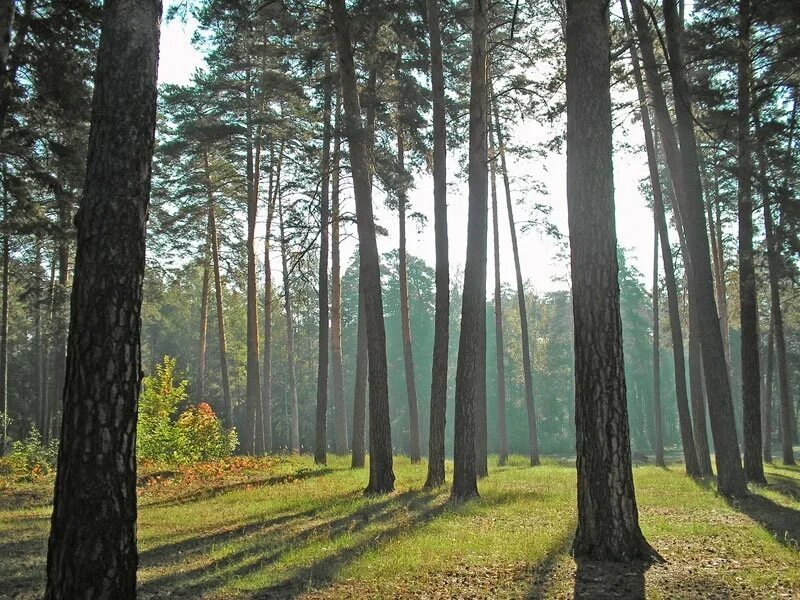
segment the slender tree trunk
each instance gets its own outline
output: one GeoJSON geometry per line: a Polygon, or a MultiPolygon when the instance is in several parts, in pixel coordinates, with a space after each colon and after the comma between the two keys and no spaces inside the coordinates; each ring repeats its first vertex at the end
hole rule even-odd
{"type": "Polygon", "coordinates": [[[70,253],[70,241],[73,237],[72,226],[72,200],[70,196],[63,195],[59,198],[58,213],[58,221],[60,238],[57,242],[56,253],[58,275],[53,294],[53,311],[50,396],[49,404],[53,431],[58,431],[62,396],[64,388],[66,361],[67,316],[69,297],[70,253]]]}
{"type": "Polygon", "coordinates": [[[362,121],[355,70],[349,20],[344,0],[333,0],[331,4],[336,35],[337,51],[348,142],[350,150],[359,243],[360,269],[360,287],[363,291],[368,345],[370,412],[370,480],[365,491],[369,494],[389,493],[394,487],[394,480],[388,396],[388,381],[385,331],[379,261],[374,222],[369,167],[369,156],[362,121]]]}
{"type": "Polygon", "coordinates": [[[761,430],[758,310],[753,252],[752,151],[750,133],[751,104],[750,85],[751,80],[749,46],[751,10],[749,0],[739,0],[738,51],[738,106],[737,111],[738,133],[738,165],[737,172],[739,239],[739,286],[741,337],[743,452],[745,475],[750,482],[766,485],[761,456],[762,447],[761,430]]]}
{"type": "Polygon", "coordinates": [[[506,419],[506,397],[503,320],[502,311],[502,294],[500,272],[500,253],[496,172],[497,171],[496,150],[493,130],[490,130],[490,143],[489,150],[491,158],[490,165],[490,176],[492,212],[494,268],[494,301],[495,323],[496,365],[499,445],[499,465],[503,466],[507,463],[508,455],[508,449],[506,419]]]}
{"type": "Polygon", "coordinates": [[[47,440],[49,434],[47,424],[47,407],[44,392],[44,343],[43,343],[41,302],[42,296],[41,284],[42,280],[41,276],[42,246],[41,238],[37,235],[35,246],[35,263],[33,271],[34,282],[33,287],[33,319],[34,327],[33,342],[35,373],[35,378],[37,421],[38,429],[43,441],[47,440]]]}
{"type": "Polygon", "coordinates": [[[328,283],[330,200],[330,168],[331,124],[332,112],[331,108],[330,57],[328,54],[325,62],[324,79],[322,164],[321,169],[322,176],[320,204],[320,250],[318,270],[319,289],[318,298],[318,352],[315,441],[314,459],[316,464],[326,464],[327,440],[328,378],[329,358],[329,302],[328,283]]]}
{"type": "Polygon", "coordinates": [[[104,6],[96,71],[84,193],[77,223],[77,250],[72,301],[63,415],[47,561],[46,599],[50,600],[73,599],[136,599],[136,469],[135,438],[137,406],[141,379],[140,337],[142,285],[145,263],[145,236],[156,113],[158,46],[161,3],[157,1],[108,0],[104,6]]]}
{"type": "Polygon", "coordinates": [[[640,0],[633,0],[633,13],[641,48],[647,81],[654,103],[656,119],[676,192],[677,203],[686,239],[690,267],[688,276],[691,311],[696,313],[714,442],[718,476],[718,488],[721,494],[729,496],[747,495],[747,489],[737,440],[730,383],[714,293],[709,244],[700,179],[699,161],[691,111],[691,103],[681,45],[682,25],[678,20],[677,7],[674,0],[664,0],[664,10],[670,59],[670,71],[676,99],[677,130],[681,143],[679,151],[659,78],[646,18],[640,0]]]}
{"type": "Polygon", "coordinates": [[[7,366],[9,321],[8,323],[9,307],[9,268],[10,254],[8,226],[8,192],[4,182],[3,211],[2,260],[2,298],[0,302],[0,402],[3,408],[3,436],[2,455],[6,454],[8,450],[8,398],[7,389],[8,371],[7,366]]]}
{"type": "Polygon", "coordinates": [[[477,399],[485,400],[485,357],[487,230],[488,184],[488,150],[487,145],[488,107],[487,68],[488,0],[473,0],[472,9],[473,22],[472,31],[469,143],[468,167],[469,173],[469,209],[461,323],[456,376],[455,409],[454,468],[452,499],[462,501],[478,496],[476,472],[475,436],[476,432],[475,408],[477,399]],[[484,388],[478,389],[483,382],[484,388]]]}
{"type": "Polygon", "coordinates": [[[299,428],[299,412],[296,379],[296,374],[294,344],[294,324],[291,300],[290,277],[288,262],[288,246],[285,228],[284,210],[282,196],[278,189],[279,229],[280,233],[284,302],[286,325],[286,335],[287,359],[289,383],[290,439],[290,447],[293,453],[300,453],[299,428]]]}
{"type": "Polygon", "coordinates": [[[207,394],[206,385],[206,366],[208,318],[208,302],[210,287],[211,269],[209,257],[210,241],[210,233],[207,233],[207,239],[203,251],[203,270],[200,315],[198,359],[197,387],[199,400],[205,402],[207,394]]]}
{"type": "Polygon", "coordinates": [[[0,3],[0,75],[4,76],[7,72],[11,40],[16,12],[16,0],[2,0],[0,3]]]}
{"type": "MultiPolygon", "coordinates": [[[[348,448],[347,416],[344,395],[343,361],[342,350],[342,312],[341,289],[341,262],[340,239],[341,235],[340,182],[341,137],[340,130],[341,96],[337,95],[334,135],[331,197],[332,198],[331,223],[332,231],[331,238],[331,335],[335,433],[335,452],[339,455],[347,454],[348,448]]],[[[362,414],[362,436],[364,418],[362,414]]]]}
{"type": "MultiPolygon", "coordinates": [[[[398,192],[399,228],[399,264],[398,273],[399,277],[400,311],[407,398],[409,410],[409,453],[412,464],[420,462],[418,407],[411,335],[408,283],[406,221],[407,200],[405,186],[403,181],[398,192]]],[[[399,170],[401,174],[405,174],[404,153],[404,143],[402,126],[398,125],[397,137],[399,170]]]]}
{"type": "Polygon", "coordinates": [[[211,181],[209,159],[206,151],[203,155],[204,162],[205,184],[208,206],[208,227],[210,239],[215,291],[219,349],[221,382],[223,397],[223,421],[226,428],[233,428],[232,406],[227,359],[227,347],[225,331],[223,304],[223,293],[221,277],[218,234],[216,220],[216,208],[211,181]]]}
{"type": "Polygon", "coordinates": [[[766,372],[762,397],[762,442],[763,446],[762,455],[763,462],[772,463],[773,458],[772,451],[772,407],[774,367],[774,325],[771,317],[767,344],[766,359],[766,372]]]}
{"type": "Polygon", "coordinates": [[[365,428],[367,392],[368,350],[367,346],[366,319],[364,308],[363,290],[359,287],[357,338],[353,425],[352,455],[351,468],[363,468],[365,464],[365,428]]]}
{"type": "Polygon", "coordinates": [[[657,237],[660,244],[666,284],[675,380],[676,400],[686,472],[692,477],[701,477],[702,473],[696,450],[686,382],[686,372],[683,339],[679,310],[677,285],[668,233],[663,194],[658,167],[658,157],[643,80],[638,49],[635,43],[626,1],[622,0],[621,5],[627,34],[631,42],[631,56],[645,140],[653,200],[654,219],[656,224],[657,237]]]}
{"type": "Polygon", "coordinates": [[[428,29],[430,41],[430,62],[433,112],[432,118],[433,136],[433,187],[435,254],[435,299],[434,332],[430,408],[429,464],[425,488],[441,486],[445,480],[444,462],[448,363],[450,303],[447,216],[446,129],[446,112],[440,22],[439,0],[426,0],[428,29]]]}
{"type": "Polygon", "coordinates": [[[524,379],[528,425],[531,466],[536,466],[540,464],[538,444],[538,434],[535,402],[533,394],[532,359],[531,355],[527,308],[525,300],[524,286],[513,209],[503,134],[500,125],[498,106],[495,100],[493,108],[496,132],[498,137],[498,146],[501,163],[501,170],[503,177],[507,209],[516,276],[517,294],[522,345],[524,379]]]}
{"type": "Polygon", "coordinates": [[[34,4],[34,0],[24,0],[22,14],[16,29],[14,49],[10,47],[10,38],[15,19],[14,15],[16,0],[2,0],[2,7],[0,11],[0,37],[4,40],[0,42],[0,56],[6,56],[0,59],[0,135],[4,133],[5,124],[13,96],[14,86],[23,55],[23,50],[27,41],[27,36],[30,26],[34,4]]]}
{"type": "Polygon", "coordinates": [[[654,445],[655,461],[658,466],[665,467],[661,399],[660,382],[660,343],[659,336],[660,332],[659,309],[660,296],[659,287],[658,269],[659,263],[658,257],[659,253],[659,225],[657,215],[654,220],[653,286],[652,291],[653,321],[653,336],[652,340],[653,362],[653,404],[654,434],[654,445]]]}
{"type": "Polygon", "coordinates": [[[707,193],[705,199],[706,213],[708,221],[715,295],[719,314],[719,325],[722,336],[727,368],[730,373],[730,352],[728,308],[726,288],[726,282],[724,248],[722,237],[722,227],[719,197],[717,168],[715,167],[713,188],[715,197],[716,217],[712,209],[711,193],[707,193]]]}
{"type": "Polygon", "coordinates": [[[622,344],[622,327],[620,314],[613,183],[608,4],[603,0],[571,0],[567,5],[566,46],[567,136],[567,193],[571,258],[575,352],[575,391],[578,488],[578,524],[573,546],[576,559],[614,560],[649,559],[655,555],[640,530],[633,482],[622,344]]]}

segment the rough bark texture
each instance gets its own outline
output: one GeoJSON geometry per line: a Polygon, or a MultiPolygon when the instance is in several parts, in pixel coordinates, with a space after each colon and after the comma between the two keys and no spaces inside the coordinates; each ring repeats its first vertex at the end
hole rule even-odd
{"type": "Polygon", "coordinates": [[[325,63],[325,72],[323,108],[323,132],[321,173],[322,177],[320,201],[320,249],[318,271],[318,357],[314,459],[316,464],[326,464],[327,436],[329,345],[330,336],[329,319],[328,266],[329,260],[330,184],[330,161],[332,105],[330,79],[330,60],[328,56],[325,63]]]}
{"type": "Polygon", "coordinates": [[[363,291],[368,347],[369,377],[370,477],[366,493],[377,494],[391,492],[394,487],[394,479],[388,397],[388,381],[385,331],[379,261],[372,205],[372,194],[369,170],[369,159],[361,116],[349,21],[344,0],[333,0],[331,4],[336,37],[338,62],[341,80],[346,129],[350,153],[356,208],[360,263],[360,287],[363,291]]]}
{"type": "Polygon", "coordinates": [[[506,418],[506,396],[505,373],[503,321],[502,312],[502,293],[500,273],[500,254],[497,185],[496,179],[497,163],[495,155],[496,151],[494,140],[493,130],[490,130],[490,176],[492,211],[493,250],[494,264],[494,300],[497,394],[499,449],[498,463],[501,467],[507,463],[508,453],[506,418]]]}
{"type": "Polygon", "coordinates": [[[363,290],[359,287],[359,297],[356,350],[356,365],[354,389],[352,450],[351,468],[363,468],[365,464],[365,428],[367,392],[368,350],[367,346],[366,321],[364,310],[363,290]]]}
{"type": "MultiPolygon", "coordinates": [[[[8,341],[9,324],[8,320],[9,306],[9,262],[10,258],[9,235],[5,231],[2,237],[2,298],[0,302],[0,401],[4,416],[8,414],[7,375],[8,341]]],[[[8,421],[4,417],[3,424],[3,432],[2,455],[6,454],[8,450],[8,421]]],[[[3,209],[3,219],[7,219],[8,209],[8,203],[7,190],[4,190],[3,209]]]]}
{"type": "Polygon", "coordinates": [[[568,0],[566,32],[567,150],[567,195],[571,261],[575,350],[575,406],[578,485],[578,524],[573,546],[575,559],[614,560],[649,559],[654,555],[639,527],[631,464],[619,297],[617,250],[614,215],[608,7],[604,0],[568,0]]]}
{"type": "Polygon", "coordinates": [[[766,356],[766,373],[764,379],[764,386],[762,394],[762,458],[764,462],[771,464],[773,460],[772,449],[772,437],[773,423],[772,419],[773,401],[774,356],[774,327],[771,317],[767,343],[766,356]]]}
{"type": "Polygon", "coordinates": [[[430,41],[430,53],[431,87],[433,110],[432,118],[433,136],[433,187],[435,254],[435,303],[430,412],[428,471],[425,487],[430,488],[442,485],[446,479],[444,467],[449,333],[450,299],[447,217],[446,120],[444,77],[440,25],[439,0],[426,0],[428,29],[430,41]]]}
{"type": "Polygon", "coordinates": [[[654,422],[654,447],[655,461],[658,466],[665,467],[660,382],[660,335],[659,308],[660,298],[658,273],[659,236],[659,226],[657,212],[654,218],[654,246],[652,299],[653,323],[653,335],[652,339],[653,365],[652,411],[654,422]]]}
{"type": "Polygon", "coordinates": [[[199,321],[198,350],[198,363],[196,381],[197,395],[201,402],[206,402],[206,379],[208,316],[208,303],[210,287],[211,270],[209,253],[210,245],[210,236],[207,231],[207,237],[205,246],[203,250],[203,273],[201,291],[201,301],[199,321]]]}
{"type": "Polygon", "coordinates": [[[486,380],[481,377],[481,363],[485,369],[485,352],[481,355],[481,349],[485,349],[485,304],[487,247],[488,173],[487,125],[487,62],[488,0],[473,0],[472,9],[473,17],[471,71],[469,139],[469,203],[467,240],[461,323],[456,376],[455,406],[454,467],[452,498],[458,502],[478,496],[475,459],[475,398],[485,397],[485,389],[481,391],[477,387],[486,380]]]}
{"type": "Polygon", "coordinates": [[[296,371],[294,345],[294,323],[291,296],[290,274],[288,266],[288,246],[285,228],[284,210],[282,198],[278,190],[279,229],[280,233],[283,289],[286,331],[286,344],[289,385],[289,438],[290,448],[293,453],[300,453],[299,428],[299,411],[296,378],[296,371]]]}
{"type": "Polygon", "coordinates": [[[62,425],[47,564],[46,599],[134,599],[136,595],[136,412],[141,379],[140,335],[141,293],[145,262],[145,237],[156,112],[156,84],[161,3],[157,1],[107,0],[104,6],[94,90],[84,195],[77,218],[77,250],[70,322],[62,425]]]}
{"type": "MultiPolygon", "coordinates": [[[[420,459],[419,429],[418,406],[411,334],[408,282],[406,223],[407,198],[405,184],[401,183],[398,193],[399,233],[399,263],[398,267],[401,325],[405,379],[409,414],[409,452],[411,463],[418,463],[420,459]]],[[[399,126],[397,134],[398,154],[398,164],[401,175],[405,173],[403,128],[399,126]]]]}
{"type": "Polygon", "coordinates": [[[762,446],[761,439],[760,382],[758,314],[756,278],[753,260],[752,148],[750,130],[751,101],[750,88],[751,75],[749,50],[750,24],[750,0],[739,0],[739,38],[737,123],[738,168],[737,173],[739,235],[738,245],[739,263],[739,288],[741,335],[742,395],[743,448],[745,475],[749,481],[760,484],[766,484],[761,457],[762,446]]]}
{"type": "Polygon", "coordinates": [[[519,316],[522,345],[523,369],[528,425],[531,466],[536,466],[540,464],[538,444],[538,433],[535,403],[533,391],[532,362],[527,311],[517,237],[506,157],[504,140],[499,118],[496,101],[494,107],[494,128],[498,138],[498,146],[501,163],[501,170],[503,177],[513,256],[515,267],[519,316]]]}

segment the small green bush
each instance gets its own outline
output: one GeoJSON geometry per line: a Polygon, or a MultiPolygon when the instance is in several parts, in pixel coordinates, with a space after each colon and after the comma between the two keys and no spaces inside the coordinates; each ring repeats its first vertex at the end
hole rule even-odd
{"type": "Polygon", "coordinates": [[[16,441],[12,444],[10,453],[5,457],[3,468],[4,474],[29,475],[47,474],[54,470],[57,458],[57,440],[52,440],[47,444],[43,444],[41,436],[38,430],[32,427],[24,439],[16,441]]]}

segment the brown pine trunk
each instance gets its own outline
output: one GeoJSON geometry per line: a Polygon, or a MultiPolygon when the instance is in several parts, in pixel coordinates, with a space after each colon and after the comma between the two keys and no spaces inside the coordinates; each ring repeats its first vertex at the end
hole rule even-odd
{"type": "Polygon", "coordinates": [[[365,464],[365,428],[367,393],[368,357],[366,326],[366,317],[364,311],[364,304],[363,291],[359,287],[359,294],[356,353],[356,361],[354,399],[353,426],[352,455],[351,468],[363,468],[365,464]]]}
{"type": "Polygon", "coordinates": [[[226,428],[233,428],[232,406],[227,359],[227,347],[225,331],[223,304],[223,295],[220,266],[218,231],[216,221],[216,211],[210,175],[210,168],[208,155],[205,151],[203,155],[204,163],[205,184],[208,206],[208,228],[210,236],[210,240],[214,280],[220,362],[221,383],[223,395],[223,421],[226,428]]]}
{"type": "Polygon", "coordinates": [[[146,226],[156,113],[158,46],[161,3],[157,1],[108,0],[104,6],[96,71],[84,195],[77,218],[77,249],[71,312],[63,415],[48,552],[46,598],[50,600],[113,598],[123,600],[136,598],[136,467],[135,444],[136,417],[141,378],[140,339],[142,281],[144,276],[146,226]]]}
{"type": "Polygon", "coordinates": [[[367,330],[370,407],[369,411],[370,479],[365,491],[369,494],[388,493],[394,489],[394,480],[388,396],[388,381],[385,331],[379,261],[374,222],[369,167],[369,156],[362,122],[349,21],[344,0],[332,0],[331,5],[336,36],[337,51],[348,142],[350,150],[359,243],[360,269],[360,287],[363,291],[364,309],[367,330]]]}
{"type": "Polygon", "coordinates": [[[631,42],[631,56],[645,140],[651,186],[653,197],[653,206],[657,235],[660,245],[666,284],[672,346],[676,396],[682,445],[686,471],[691,477],[701,477],[702,473],[696,450],[686,382],[686,371],[682,329],[680,319],[677,285],[668,233],[664,203],[663,191],[659,175],[658,157],[642,75],[638,49],[635,43],[626,0],[622,0],[621,5],[627,34],[631,42]]]}
{"type": "Polygon", "coordinates": [[[206,366],[208,318],[208,300],[210,288],[210,284],[211,268],[209,258],[210,236],[207,232],[207,239],[203,251],[203,271],[201,297],[199,335],[198,360],[197,387],[199,400],[205,403],[207,394],[206,387],[206,366]]]}
{"type": "Polygon", "coordinates": [[[497,169],[496,152],[493,128],[490,132],[490,176],[492,212],[494,270],[494,298],[497,396],[499,447],[499,465],[503,466],[507,463],[508,457],[507,429],[506,424],[506,396],[503,323],[502,308],[502,294],[500,272],[500,256],[498,206],[496,174],[497,169]]]}
{"type": "Polygon", "coordinates": [[[322,179],[321,183],[320,210],[320,250],[318,270],[318,356],[314,460],[316,464],[326,464],[327,441],[328,378],[329,356],[329,320],[328,265],[329,259],[330,181],[331,111],[330,58],[328,55],[325,62],[324,77],[322,162],[321,167],[322,179]]]}
{"type": "Polygon", "coordinates": [[[527,308],[525,300],[524,287],[513,209],[508,171],[505,152],[505,146],[499,119],[496,100],[493,107],[496,133],[498,137],[498,146],[506,198],[506,202],[516,275],[517,294],[523,359],[523,368],[528,425],[531,466],[536,466],[540,464],[538,444],[538,434],[535,402],[533,394],[532,359],[531,355],[527,308]]]}
{"type": "Polygon", "coordinates": [[[660,342],[659,337],[660,331],[659,310],[660,294],[659,289],[658,268],[659,262],[658,258],[659,252],[659,227],[658,218],[655,217],[654,224],[653,284],[652,288],[653,334],[652,342],[653,362],[653,401],[654,437],[654,451],[656,464],[665,468],[660,382],[660,342]]]}
{"type": "Polygon", "coordinates": [[[58,215],[59,230],[61,236],[57,243],[56,253],[57,259],[57,280],[53,293],[53,308],[50,397],[49,404],[53,430],[58,431],[66,364],[67,311],[69,304],[70,248],[72,224],[71,196],[63,196],[59,198],[58,215]]]}
{"type": "MultiPolygon", "coordinates": [[[[409,412],[409,453],[412,464],[420,462],[418,408],[411,334],[409,301],[408,294],[406,219],[407,201],[405,183],[401,183],[398,193],[399,233],[399,264],[398,273],[399,279],[400,309],[406,389],[409,412]]],[[[397,136],[398,152],[398,165],[401,174],[405,175],[404,150],[404,143],[402,127],[398,126],[397,136]]]]}
{"type": "Polygon", "coordinates": [[[468,172],[469,205],[468,214],[467,244],[462,301],[462,312],[456,376],[455,408],[454,467],[452,498],[458,502],[478,496],[475,447],[476,427],[475,409],[477,400],[485,398],[485,345],[488,181],[488,150],[487,145],[488,109],[487,68],[488,0],[472,0],[472,34],[468,172]]]}
{"type": "Polygon", "coordinates": [[[44,391],[45,387],[44,358],[44,347],[42,327],[42,312],[41,308],[42,298],[42,291],[41,287],[42,279],[41,265],[42,257],[42,244],[41,239],[38,235],[35,244],[35,262],[33,272],[34,279],[33,296],[33,316],[34,332],[33,337],[35,376],[37,426],[43,441],[47,441],[49,437],[48,416],[48,409],[44,391]]]}
{"type": "MultiPolygon", "coordinates": [[[[335,116],[331,196],[332,200],[331,217],[331,325],[331,335],[334,415],[335,423],[335,453],[339,455],[347,454],[348,449],[347,416],[344,395],[344,386],[342,344],[341,262],[340,241],[341,232],[340,185],[340,168],[341,146],[340,125],[341,97],[337,93],[336,112],[335,116]]],[[[364,419],[362,414],[362,433],[364,419]]]]}
{"type": "Polygon", "coordinates": [[[428,29],[430,41],[430,48],[433,115],[432,119],[433,135],[433,184],[435,257],[435,300],[434,333],[430,406],[429,464],[425,488],[441,486],[445,481],[444,458],[448,364],[450,298],[447,217],[446,130],[446,114],[439,6],[439,0],[426,0],[428,29]]]}
{"type": "Polygon", "coordinates": [[[290,438],[290,449],[296,454],[300,452],[299,431],[299,412],[296,379],[296,374],[294,344],[294,324],[291,300],[290,277],[288,265],[288,246],[285,228],[283,200],[281,192],[277,189],[278,197],[279,227],[281,246],[281,259],[282,263],[284,303],[286,326],[287,361],[289,382],[290,438]]]}
{"type": "Polygon", "coordinates": [[[604,0],[573,0],[567,4],[566,51],[567,133],[567,195],[571,260],[575,353],[575,409],[578,486],[578,524],[573,545],[575,559],[614,560],[651,559],[655,554],[640,531],[632,474],[619,297],[617,253],[614,214],[608,6],[604,0]]]}
{"type": "Polygon", "coordinates": [[[764,462],[771,464],[773,459],[772,450],[772,429],[773,431],[772,419],[774,364],[774,326],[771,318],[767,343],[766,368],[766,374],[764,380],[764,386],[762,394],[762,458],[764,462]]]}
{"type": "Polygon", "coordinates": [[[706,193],[705,202],[709,231],[715,295],[719,313],[719,324],[722,336],[727,368],[730,373],[730,354],[728,308],[726,289],[726,282],[724,248],[722,237],[721,215],[719,197],[717,168],[715,166],[713,187],[715,199],[716,216],[712,210],[711,193],[706,193]]]}
{"type": "Polygon", "coordinates": [[[9,311],[9,262],[10,258],[9,235],[7,230],[8,208],[8,191],[4,188],[3,207],[3,213],[4,229],[2,239],[2,299],[0,303],[0,402],[3,408],[3,432],[2,455],[6,454],[8,450],[8,407],[7,380],[8,337],[9,327],[8,317],[9,311]]]}

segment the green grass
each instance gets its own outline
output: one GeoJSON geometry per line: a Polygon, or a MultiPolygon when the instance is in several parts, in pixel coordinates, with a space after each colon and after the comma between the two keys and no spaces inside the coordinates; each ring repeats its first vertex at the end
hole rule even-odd
{"type": "MultiPolygon", "coordinates": [[[[397,491],[388,497],[364,498],[367,471],[349,469],[349,459],[332,457],[327,468],[315,467],[308,457],[219,463],[192,470],[144,469],[140,477],[139,545],[140,551],[139,598],[260,598],[283,597],[328,598],[462,597],[479,598],[592,598],[615,597],[682,598],[800,598],[800,469],[768,466],[769,488],[757,489],[749,500],[733,506],[714,493],[712,484],[699,484],[682,475],[680,464],[665,469],[649,466],[634,469],[642,530],[667,562],[647,569],[637,565],[575,564],[567,553],[575,524],[575,473],[572,464],[552,460],[531,469],[524,458],[513,458],[507,467],[494,467],[480,485],[481,498],[457,507],[448,502],[448,488],[433,492],[422,491],[426,465],[411,465],[403,456],[395,460],[397,491]]],[[[50,508],[46,501],[53,480],[41,477],[30,481],[0,481],[0,598],[35,598],[41,595],[50,508]]]]}

